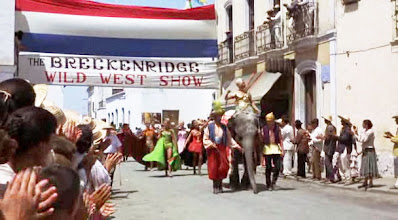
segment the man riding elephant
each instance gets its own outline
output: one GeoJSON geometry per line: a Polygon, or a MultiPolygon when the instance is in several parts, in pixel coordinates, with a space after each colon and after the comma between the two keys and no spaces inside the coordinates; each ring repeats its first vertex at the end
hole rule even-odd
{"type": "MultiPolygon", "coordinates": [[[[257,193],[257,186],[255,182],[254,175],[256,165],[255,161],[259,161],[257,146],[260,146],[258,142],[259,141],[258,134],[258,118],[257,114],[260,112],[253,100],[243,79],[240,78],[236,80],[236,84],[239,90],[233,93],[228,91],[225,97],[226,101],[233,99],[237,105],[234,113],[228,124],[235,139],[244,149],[245,172],[241,182],[244,187],[247,187],[250,183],[254,193],[257,193]]],[[[239,178],[238,161],[237,159],[241,152],[234,151],[232,154],[233,155],[233,159],[230,178],[231,188],[236,189],[239,187],[239,178]]]]}

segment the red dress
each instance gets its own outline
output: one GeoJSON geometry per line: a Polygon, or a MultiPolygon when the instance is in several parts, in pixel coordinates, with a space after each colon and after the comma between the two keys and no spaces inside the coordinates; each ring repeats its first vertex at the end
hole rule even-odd
{"type": "Polygon", "coordinates": [[[208,171],[209,179],[214,180],[222,180],[226,178],[227,178],[229,169],[229,164],[227,156],[227,147],[224,146],[219,144],[220,145],[216,145],[218,149],[212,148],[208,148],[207,151],[208,163],[207,161],[208,167],[208,171]]]}
{"type": "Polygon", "coordinates": [[[203,146],[202,142],[198,136],[193,136],[193,140],[190,144],[188,148],[189,151],[195,153],[202,153],[203,146]]]}

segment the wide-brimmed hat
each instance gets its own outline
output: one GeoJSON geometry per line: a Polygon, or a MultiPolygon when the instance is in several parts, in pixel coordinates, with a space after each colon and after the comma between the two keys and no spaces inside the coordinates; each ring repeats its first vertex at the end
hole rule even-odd
{"type": "Polygon", "coordinates": [[[92,119],[93,123],[94,123],[93,136],[93,141],[94,145],[99,145],[97,144],[101,143],[102,139],[106,137],[106,135],[107,131],[103,128],[109,125],[105,122],[101,120],[97,119],[92,119]]]}
{"type": "Polygon", "coordinates": [[[296,120],[295,123],[295,125],[300,125],[300,127],[303,123],[299,120],[296,120]]]}
{"type": "Polygon", "coordinates": [[[104,130],[110,130],[108,129],[112,130],[116,130],[114,126],[108,124],[103,127],[101,128],[104,130]]]}
{"type": "Polygon", "coordinates": [[[44,100],[46,99],[48,91],[48,88],[46,84],[37,84],[33,86],[34,91],[36,95],[35,102],[35,106],[37,107],[41,107],[44,100]]]}
{"type": "Polygon", "coordinates": [[[66,119],[66,123],[64,123],[63,127],[63,131],[64,130],[68,128],[66,127],[68,123],[74,123],[76,125],[80,124],[81,116],[80,114],[74,111],[70,110],[66,110],[62,111],[64,112],[66,119]]]}
{"type": "Polygon", "coordinates": [[[349,117],[347,116],[343,116],[339,115],[338,117],[343,121],[349,124],[352,124],[349,117]]]}
{"type": "Polygon", "coordinates": [[[391,118],[396,119],[398,118],[398,115],[396,115],[391,118]]]}
{"type": "Polygon", "coordinates": [[[96,145],[100,144],[102,140],[106,137],[106,130],[101,129],[97,129],[93,131],[93,144],[96,145]]]}
{"type": "Polygon", "coordinates": [[[322,116],[323,119],[328,121],[331,122],[332,122],[333,118],[332,115],[327,115],[329,116],[322,116]]]}
{"type": "Polygon", "coordinates": [[[82,119],[80,124],[84,125],[88,125],[89,126],[91,130],[95,130],[96,126],[96,124],[92,118],[87,116],[84,116],[82,119]]]}
{"type": "Polygon", "coordinates": [[[43,108],[53,114],[57,121],[57,125],[60,126],[64,125],[66,123],[67,119],[64,113],[60,108],[54,105],[52,106],[44,106],[43,108]]]}

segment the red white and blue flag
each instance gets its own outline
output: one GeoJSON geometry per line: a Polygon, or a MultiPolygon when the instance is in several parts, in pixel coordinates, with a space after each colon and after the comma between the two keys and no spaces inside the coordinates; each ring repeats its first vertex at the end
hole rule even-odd
{"type": "Polygon", "coordinates": [[[175,57],[194,58],[217,57],[217,47],[214,5],[211,5],[185,10],[116,5],[100,3],[83,0],[16,0],[16,31],[20,30],[24,32],[22,43],[29,52],[65,54],[132,57],[175,57]]]}

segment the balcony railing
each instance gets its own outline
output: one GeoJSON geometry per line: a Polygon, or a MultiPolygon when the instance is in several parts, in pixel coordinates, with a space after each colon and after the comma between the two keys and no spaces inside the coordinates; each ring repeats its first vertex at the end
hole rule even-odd
{"type": "Polygon", "coordinates": [[[218,65],[221,66],[226,65],[232,63],[233,59],[232,42],[224,41],[218,45],[218,65]]]}
{"type": "Polygon", "coordinates": [[[254,29],[249,31],[245,32],[242,34],[235,37],[234,49],[235,57],[235,61],[241,60],[255,55],[255,33],[254,29]]]}
{"type": "Polygon", "coordinates": [[[256,37],[257,43],[257,54],[260,54],[269,51],[269,50],[282,48],[284,46],[284,42],[283,27],[279,25],[274,25],[267,23],[257,27],[256,37]]]}
{"type": "Polygon", "coordinates": [[[317,7],[317,3],[313,1],[302,3],[297,3],[288,7],[288,11],[290,19],[288,22],[288,29],[290,33],[286,36],[289,43],[291,43],[296,40],[309,36],[316,35],[318,30],[317,7]]]}

